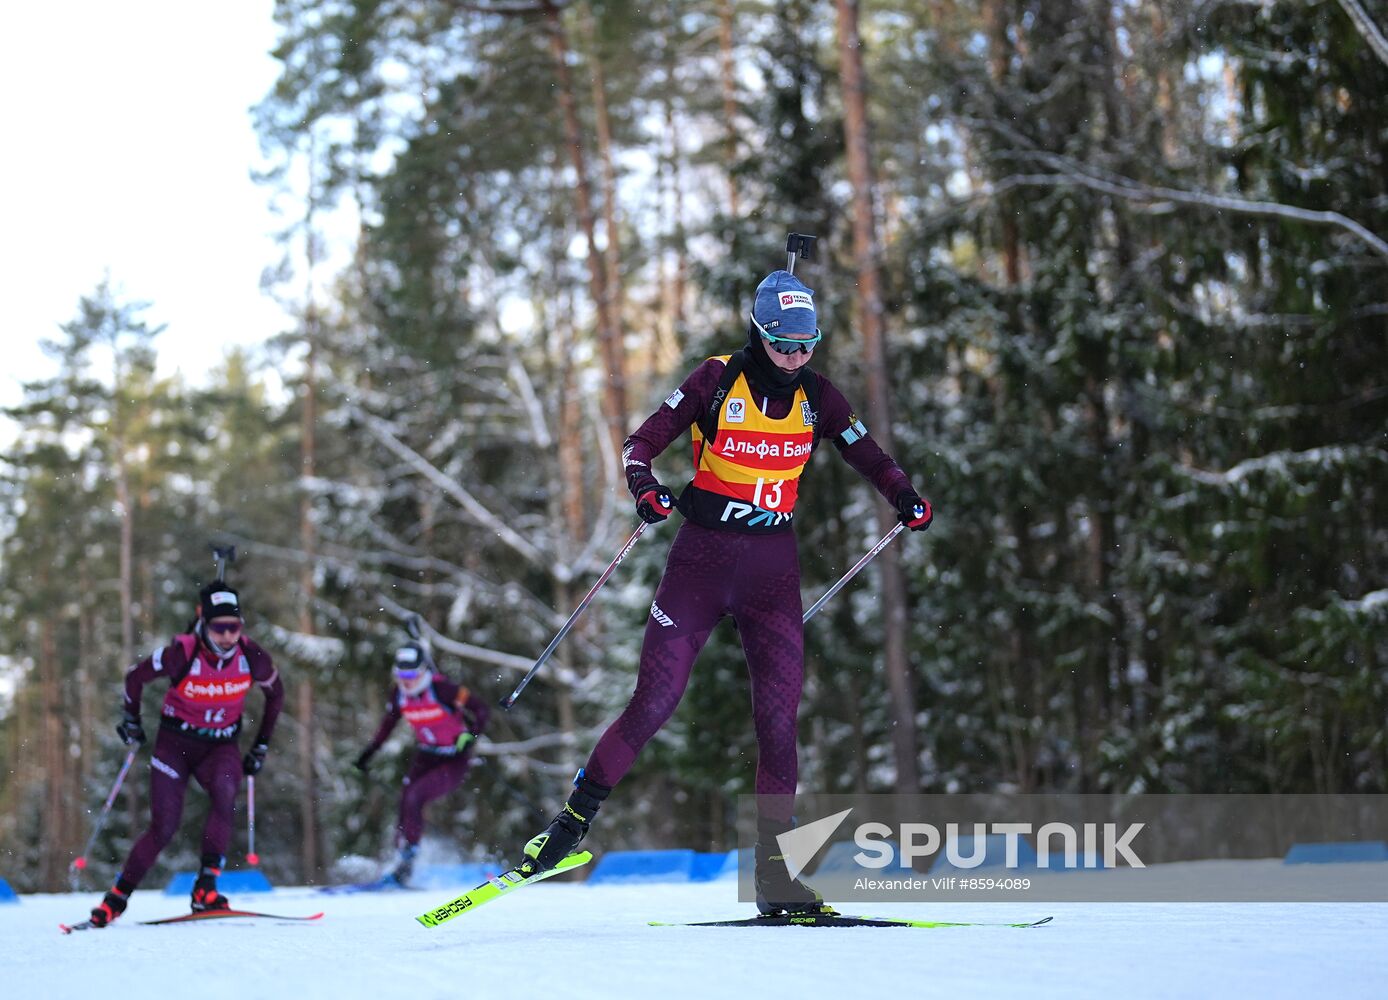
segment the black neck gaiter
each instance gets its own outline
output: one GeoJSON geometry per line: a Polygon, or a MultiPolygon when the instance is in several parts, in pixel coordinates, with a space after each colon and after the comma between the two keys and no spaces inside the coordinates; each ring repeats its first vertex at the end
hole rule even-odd
{"type": "Polygon", "coordinates": [[[749,321],[748,330],[748,344],[746,350],[746,362],[744,370],[749,380],[760,393],[772,398],[788,398],[794,396],[804,375],[808,372],[808,365],[793,373],[782,371],[768,356],[764,340],[749,321]]]}

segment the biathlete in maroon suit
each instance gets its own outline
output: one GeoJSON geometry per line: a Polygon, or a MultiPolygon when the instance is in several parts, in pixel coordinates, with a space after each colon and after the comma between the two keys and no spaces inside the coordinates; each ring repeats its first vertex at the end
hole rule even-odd
{"type": "Polygon", "coordinates": [[[821,440],[831,440],[845,460],[896,508],[903,522],[916,531],[928,528],[933,514],[897,464],[877,446],[836,386],[807,365],[819,339],[812,291],[787,271],[772,272],[756,291],[746,347],[733,354],[711,358],[701,364],[625,442],[625,475],[640,516],[651,524],[666,518],[672,507],[671,494],[652,473],[652,460],[692,427],[695,474],[676,504],[684,516],[653,601],[645,633],[635,691],[624,711],[598,740],[561,814],[526,846],[522,870],[544,871],[576,849],[601,803],[630,768],[641,749],[672,715],[686,688],[694,660],[719,620],[728,615],[736,621],[748,666],[759,756],[755,780],[759,811],[756,874],[759,907],[765,912],[805,910],[821,905],[816,892],[790,876],[774,838],[790,828],[798,774],[796,728],[803,683],[803,641],[799,567],[793,526],[804,466],[821,440]]]}
{"type": "Polygon", "coordinates": [[[144,744],[147,738],[140,717],[142,692],[149,682],[164,680],[170,685],[162,705],[158,732],[151,760],[151,824],[134,845],[111,890],[91,913],[92,926],[104,927],[126,910],[129,895],[135,890],[179,827],[189,778],[195,778],[212,800],[203,831],[201,864],[190,902],[194,911],[230,908],[216,886],[232,831],[234,804],[242,776],[260,772],[284,697],[284,686],[267,652],[242,634],[243,621],[237,592],[220,579],[200,590],[198,614],[189,633],[175,636],[171,643],[138,662],[126,673],[123,717],[116,730],[127,745],[144,744]],[[242,758],[237,743],[246,696],[257,686],[264,692],[265,702],[261,724],[250,751],[242,758]]]}
{"type": "Polygon", "coordinates": [[[372,740],[354,763],[363,772],[402,717],[412,726],[416,741],[416,751],[405,779],[399,809],[396,840],[399,856],[395,867],[386,879],[402,886],[408,882],[423,833],[425,806],[452,791],[464,781],[471,767],[471,744],[487,725],[491,708],[479,696],[438,672],[426,647],[413,641],[397,649],[393,667],[394,685],[384,715],[372,740]]]}

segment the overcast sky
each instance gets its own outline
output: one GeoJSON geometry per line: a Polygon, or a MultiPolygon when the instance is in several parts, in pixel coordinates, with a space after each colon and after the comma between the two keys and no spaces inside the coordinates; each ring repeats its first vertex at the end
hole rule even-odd
{"type": "Polygon", "coordinates": [[[209,4],[182,0],[49,0],[18,5],[9,12],[0,42],[0,182],[0,337],[6,360],[0,368],[0,405],[19,401],[21,379],[47,376],[56,370],[37,344],[75,316],[78,298],[92,291],[107,271],[126,297],[151,302],[145,319],[168,327],[156,342],[164,370],[181,369],[195,384],[229,345],[261,342],[288,325],[279,308],[259,292],[260,271],[278,256],[269,234],[279,225],[269,210],[269,192],[249,178],[261,160],[249,113],[275,81],[273,0],[209,4]]]}

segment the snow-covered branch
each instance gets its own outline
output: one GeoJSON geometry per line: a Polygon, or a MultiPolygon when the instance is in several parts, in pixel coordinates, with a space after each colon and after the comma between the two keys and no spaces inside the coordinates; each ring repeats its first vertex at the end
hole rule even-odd
{"type": "MultiPolygon", "coordinates": [[[[535,664],[533,659],[478,646],[450,638],[437,631],[425,621],[422,626],[432,647],[459,657],[500,667],[524,674],[535,664]]],[[[552,659],[547,665],[547,679],[572,687],[578,679],[574,671],[552,659]]],[[[382,607],[404,620],[410,610],[395,602],[381,592],[376,596],[382,607]]]]}
{"type": "Polygon", "coordinates": [[[1388,588],[1368,593],[1356,600],[1347,600],[1340,602],[1346,610],[1359,614],[1371,614],[1388,607],[1388,588]]]}
{"type": "Polygon", "coordinates": [[[1356,29],[1367,42],[1375,54],[1384,64],[1388,66],[1388,40],[1357,0],[1338,0],[1339,4],[1353,22],[1356,29]]]}
{"type": "Polygon", "coordinates": [[[385,421],[357,407],[354,412],[371,433],[394,454],[459,503],[480,525],[489,529],[505,544],[533,564],[549,569],[549,560],[539,550],[484,506],[460,483],[446,475],[393,434],[385,421]]]}
{"type": "Polygon", "coordinates": [[[1014,174],[983,186],[980,196],[994,198],[1012,188],[1027,187],[1082,187],[1132,202],[1146,204],[1149,213],[1168,213],[1177,204],[1258,217],[1281,218],[1309,224],[1336,227],[1353,235],[1382,257],[1388,258],[1388,241],[1358,222],[1338,212],[1306,209],[1277,202],[1269,202],[1199,191],[1191,191],[1149,184],[1064,156],[1039,149],[1034,142],[1006,122],[991,119],[972,123],[996,131],[1016,147],[1011,155],[1017,158],[1043,164],[1055,172],[1039,174],[1014,174]]]}
{"type": "MultiPolygon", "coordinates": [[[[595,558],[597,553],[616,544],[615,509],[611,490],[603,490],[601,494],[601,507],[592,521],[592,529],[584,546],[570,561],[560,562],[557,558],[551,569],[554,578],[561,583],[569,583],[585,571],[595,558]]],[[[602,463],[601,482],[614,482],[619,480],[618,457],[599,410],[596,397],[589,396],[585,402],[585,410],[596,448],[602,463]]],[[[604,555],[603,561],[610,557],[604,555]]]]}
{"type": "Polygon", "coordinates": [[[1388,462],[1388,452],[1357,446],[1330,446],[1298,452],[1279,451],[1240,462],[1222,472],[1197,469],[1188,467],[1183,470],[1193,479],[1203,484],[1224,487],[1237,484],[1253,473],[1266,472],[1289,477],[1292,469],[1312,467],[1339,467],[1349,461],[1363,459],[1376,459],[1381,462],[1388,462]]]}
{"type": "Polygon", "coordinates": [[[553,440],[540,402],[535,392],[532,378],[518,359],[513,354],[509,359],[508,372],[519,393],[520,398],[530,422],[536,445],[543,450],[553,447],[553,440]]]}
{"type": "Polygon", "coordinates": [[[1059,173],[1012,175],[984,187],[983,195],[993,198],[1014,187],[1082,187],[1130,201],[1144,203],[1154,212],[1170,211],[1173,203],[1260,217],[1288,219],[1309,224],[1331,226],[1352,234],[1381,256],[1388,260],[1388,242],[1359,223],[1338,212],[1306,209],[1275,202],[1268,202],[1145,184],[1125,177],[1102,178],[1084,171],[1069,161],[1063,161],[1066,167],[1059,173]]]}
{"type": "Polygon", "coordinates": [[[330,636],[317,636],[281,627],[271,622],[261,626],[269,632],[269,643],[286,654],[291,660],[301,663],[310,663],[320,667],[330,667],[340,662],[347,651],[342,639],[330,636]]]}

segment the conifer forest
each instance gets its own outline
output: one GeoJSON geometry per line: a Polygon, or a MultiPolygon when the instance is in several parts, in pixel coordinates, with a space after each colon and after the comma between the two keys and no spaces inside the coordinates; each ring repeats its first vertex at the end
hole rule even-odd
{"type": "MultiPolygon", "coordinates": [[[[936,509],[931,531],[902,534],[808,624],[799,734],[801,788],[818,792],[1388,792],[1388,0],[278,0],[278,81],[251,112],[268,161],[263,193],[283,209],[282,256],[265,263],[264,289],[297,318],[264,346],[215,355],[203,380],[158,375],[161,332],[138,295],[101,282],[44,331],[51,375],[26,383],[0,463],[0,867],[18,890],[62,890],[126,753],[116,733],[125,669],[185,628],[213,571],[212,544],[232,545],[247,634],[273,655],[288,695],[259,785],[257,844],[273,881],[329,881],[339,858],[387,856],[410,736],[402,726],[367,774],[351,766],[381,720],[407,615],[419,614],[438,665],[495,708],[466,785],[430,811],[430,840],[462,858],[511,858],[555,810],[596,739],[630,697],[644,623],[679,517],[648,530],[513,709],[499,707],[638,524],[622,473],[622,441],[705,358],[741,347],[756,283],[784,263],[787,232],[816,234],[819,254],[795,271],[814,290],[824,341],[813,357],[936,509]]],[[[750,791],[756,758],[745,663],[734,628],[723,622],[701,656],[683,702],[606,808],[605,847],[734,847],[733,796],[750,791]]],[[[806,607],[896,523],[896,513],[828,446],[807,468],[796,518],[806,607]]],[[[139,762],[90,856],[95,889],[147,823],[148,768],[139,762]]],[[[206,797],[195,793],[160,872],[193,868],[206,797]]],[[[676,491],[691,476],[686,438],[656,463],[676,491]]]]}

